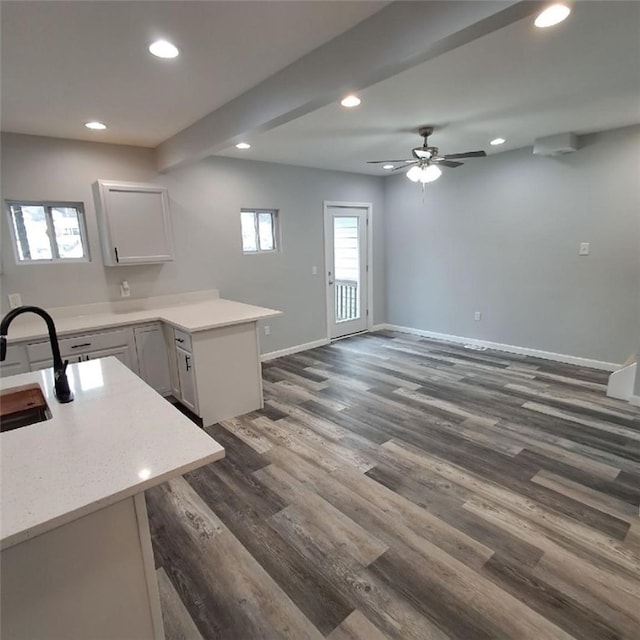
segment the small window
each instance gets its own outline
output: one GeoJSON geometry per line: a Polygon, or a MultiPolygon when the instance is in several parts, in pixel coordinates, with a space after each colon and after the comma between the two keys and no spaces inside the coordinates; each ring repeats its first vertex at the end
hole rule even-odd
{"type": "Polygon", "coordinates": [[[83,209],[80,203],[53,203],[7,202],[11,233],[17,263],[47,263],[56,262],[89,261],[89,254],[83,209]]]}
{"type": "Polygon", "coordinates": [[[277,211],[273,210],[241,210],[241,226],[243,253],[250,253],[273,252],[278,250],[277,241],[277,211]]]}

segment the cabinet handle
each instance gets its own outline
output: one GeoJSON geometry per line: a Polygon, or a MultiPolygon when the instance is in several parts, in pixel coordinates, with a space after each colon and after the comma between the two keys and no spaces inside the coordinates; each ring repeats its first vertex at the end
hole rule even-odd
{"type": "Polygon", "coordinates": [[[191,370],[191,366],[190,363],[191,359],[190,356],[185,356],[186,372],[187,370],[187,372],[191,370]]]}
{"type": "Polygon", "coordinates": [[[119,259],[117,247],[114,247],[115,258],[116,262],[119,262],[119,259]]]}
{"type": "Polygon", "coordinates": [[[184,339],[180,338],[175,338],[176,342],[181,343],[185,342],[184,341],[184,339]]]}
{"type": "Polygon", "coordinates": [[[87,347],[91,346],[91,343],[84,343],[80,344],[71,346],[71,349],[73,349],[87,347]]]}

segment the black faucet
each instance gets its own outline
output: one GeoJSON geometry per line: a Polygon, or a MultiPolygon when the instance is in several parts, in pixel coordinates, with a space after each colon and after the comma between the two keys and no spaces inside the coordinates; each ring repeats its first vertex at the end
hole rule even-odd
{"type": "Polygon", "coordinates": [[[70,389],[66,374],[66,369],[68,361],[63,362],[60,353],[56,329],[52,317],[44,310],[35,306],[22,306],[9,311],[2,320],[0,324],[0,361],[4,361],[6,357],[7,345],[6,335],[10,324],[18,315],[29,312],[37,314],[44,319],[47,325],[53,358],[54,372],[54,383],[55,395],[60,403],[67,403],[73,401],[73,395],[70,389]]]}

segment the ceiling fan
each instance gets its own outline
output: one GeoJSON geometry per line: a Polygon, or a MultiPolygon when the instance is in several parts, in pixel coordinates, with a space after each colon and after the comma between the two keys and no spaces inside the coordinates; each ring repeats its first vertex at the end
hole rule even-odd
{"type": "Polygon", "coordinates": [[[485,157],[487,153],[483,150],[441,155],[437,147],[429,145],[428,138],[433,132],[433,126],[426,126],[419,129],[419,135],[425,139],[423,145],[412,150],[413,159],[367,161],[371,164],[388,164],[403,163],[391,170],[398,171],[409,168],[406,175],[411,181],[426,183],[437,179],[441,174],[440,166],[451,168],[456,168],[465,164],[455,160],[464,158],[485,157]]]}

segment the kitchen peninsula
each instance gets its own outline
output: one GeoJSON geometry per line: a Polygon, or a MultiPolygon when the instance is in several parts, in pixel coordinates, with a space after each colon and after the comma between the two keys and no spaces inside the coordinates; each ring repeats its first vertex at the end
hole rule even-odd
{"type": "Polygon", "coordinates": [[[162,639],[164,634],[143,490],[223,457],[224,449],[114,357],[71,364],[67,372],[75,401],[61,405],[53,395],[53,377],[50,369],[0,379],[2,392],[36,383],[43,391],[51,418],[2,433],[0,453],[2,489],[1,550],[2,573],[1,580],[2,638],[111,638],[162,639]]]}
{"type": "MultiPolygon", "coordinates": [[[[148,298],[47,309],[56,322],[62,358],[73,363],[114,355],[160,393],[173,396],[209,425],[262,407],[263,401],[257,321],[281,315],[279,311],[219,298],[217,290],[211,290],[148,298]]],[[[44,322],[21,315],[11,326],[7,359],[0,369],[3,376],[52,367],[52,362],[44,322]]]]}

